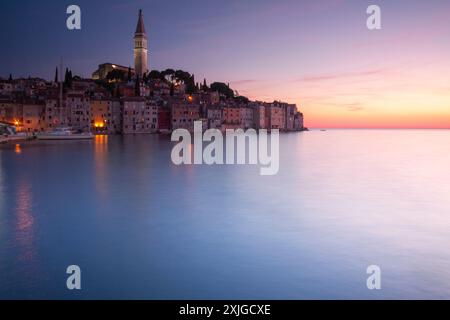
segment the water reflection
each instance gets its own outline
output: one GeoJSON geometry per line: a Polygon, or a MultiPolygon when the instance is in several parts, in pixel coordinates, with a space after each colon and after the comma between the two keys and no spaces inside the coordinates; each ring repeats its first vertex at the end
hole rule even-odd
{"type": "Polygon", "coordinates": [[[22,156],[17,156],[13,145],[1,151],[0,202],[0,298],[15,295],[20,298],[29,295],[36,298],[73,298],[73,294],[52,279],[43,277],[40,271],[51,270],[52,277],[69,264],[80,262],[91,277],[88,290],[82,290],[79,298],[200,299],[298,299],[450,298],[450,197],[450,136],[447,131],[334,131],[281,135],[280,140],[280,170],[277,176],[259,176],[259,166],[174,166],[169,158],[173,143],[157,135],[96,137],[94,142],[22,143],[22,156]],[[383,289],[377,293],[366,289],[366,269],[371,263],[382,267],[383,289]]]}
{"type": "Polygon", "coordinates": [[[16,201],[15,212],[16,216],[15,233],[15,239],[20,249],[20,253],[18,257],[19,260],[24,261],[33,260],[35,253],[33,244],[34,230],[33,228],[34,224],[34,219],[32,209],[32,192],[30,183],[24,178],[19,179],[16,194],[16,201]]]}
{"type": "Polygon", "coordinates": [[[108,194],[109,182],[108,175],[108,158],[107,160],[108,152],[108,135],[96,135],[94,141],[94,158],[95,166],[94,164],[95,185],[97,194],[100,198],[101,201],[98,203],[102,203],[107,200],[108,194]]]}

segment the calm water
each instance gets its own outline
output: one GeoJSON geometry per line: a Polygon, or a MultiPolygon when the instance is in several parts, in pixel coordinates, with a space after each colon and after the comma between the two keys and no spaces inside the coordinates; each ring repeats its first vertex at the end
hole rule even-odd
{"type": "Polygon", "coordinates": [[[450,131],[334,130],[287,134],[280,137],[280,170],[277,176],[259,176],[259,166],[173,166],[170,160],[171,144],[166,137],[152,135],[121,137],[97,137],[93,142],[38,142],[0,147],[0,298],[47,298],[82,299],[90,298],[203,299],[403,298],[450,298],[450,131]],[[77,292],[66,290],[66,266],[78,264],[82,271],[82,290],[77,292]],[[382,269],[382,290],[369,291],[366,286],[366,268],[374,263],[382,269]]]}

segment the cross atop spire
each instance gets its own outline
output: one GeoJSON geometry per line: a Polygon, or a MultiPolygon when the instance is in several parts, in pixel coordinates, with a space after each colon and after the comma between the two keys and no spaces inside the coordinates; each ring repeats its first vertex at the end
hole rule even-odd
{"type": "Polygon", "coordinates": [[[139,11],[139,16],[137,25],[135,33],[138,34],[144,34],[146,33],[143,19],[142,10],[141,8],[139,11]]]}

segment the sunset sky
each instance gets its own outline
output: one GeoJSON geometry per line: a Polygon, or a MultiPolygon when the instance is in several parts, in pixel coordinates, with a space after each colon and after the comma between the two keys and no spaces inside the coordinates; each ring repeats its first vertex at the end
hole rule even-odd
{"type": "Polygon", "coordinates": [[[139,8],[143,10],[149,41],[150,54],[149,61],[152,69],[183,69],[195,74],[197,80],[230,82],[231,87],[252,99],[271,101],[275,99],[296,103],[304,113],[307,127],[377,127],[450,128],[450,0],[370,0],[234,0],[218,1],[214,0],[166,1],[161,0],[55,1],[26,1],[3,1],[0,5],[0,76],[5,78],[11,73],[15,77],[32,75],[52,79],[60,55],[74,74],[89,77],[99,63],[108,62],[129,66],[133,64],[132,40],[139,8]],[[65,25],[66,6],[77,3],[82,9],[82,31],[68,31],[65,25]],[[371,4],[380,5],[382,12],[382,30],[370,31],[366,28],[366,8],[371,4]]]}

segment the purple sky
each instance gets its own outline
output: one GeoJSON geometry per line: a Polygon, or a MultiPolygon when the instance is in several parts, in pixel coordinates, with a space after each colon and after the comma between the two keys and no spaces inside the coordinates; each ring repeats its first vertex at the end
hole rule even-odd
{"type": "Polygon", "coordinates": [[[149,39],[150,65],[152,69],[180,68],[195,74],[198,81],[202,80],[230,82],[233,88],[251,98],[267,100],[279,99],[298,103],[307,115],[311,126],[368,126],[397,125],[414,126],[419,119],[427,119],[429,127],[450,126],[450,119],[442,122],[444,117],[450,118],[450,0],[417,1],[393,0],[312,0],[308,1],[292,0],[271,1],[261,0],[232,0],[148,1],[140,0],[118,1],[27,1],[4,1],[0,5],[0,31],[2,47],[0,51],[0,76],[7,77],[10,72],[15,76],[35,75],[51,79],[60,56],[75,74],[89,77],[99,63],[108,62],[132,66],[132,39],[138,12],[142,7],[149,39]],[[70,31],[65,28],[66,6],[77,3],[82,9],[82,31],[70,31]],[[378,4],[382,11],[382,30],[370,31],[366,28],[366,9],[369,4],[378,4]]]}

